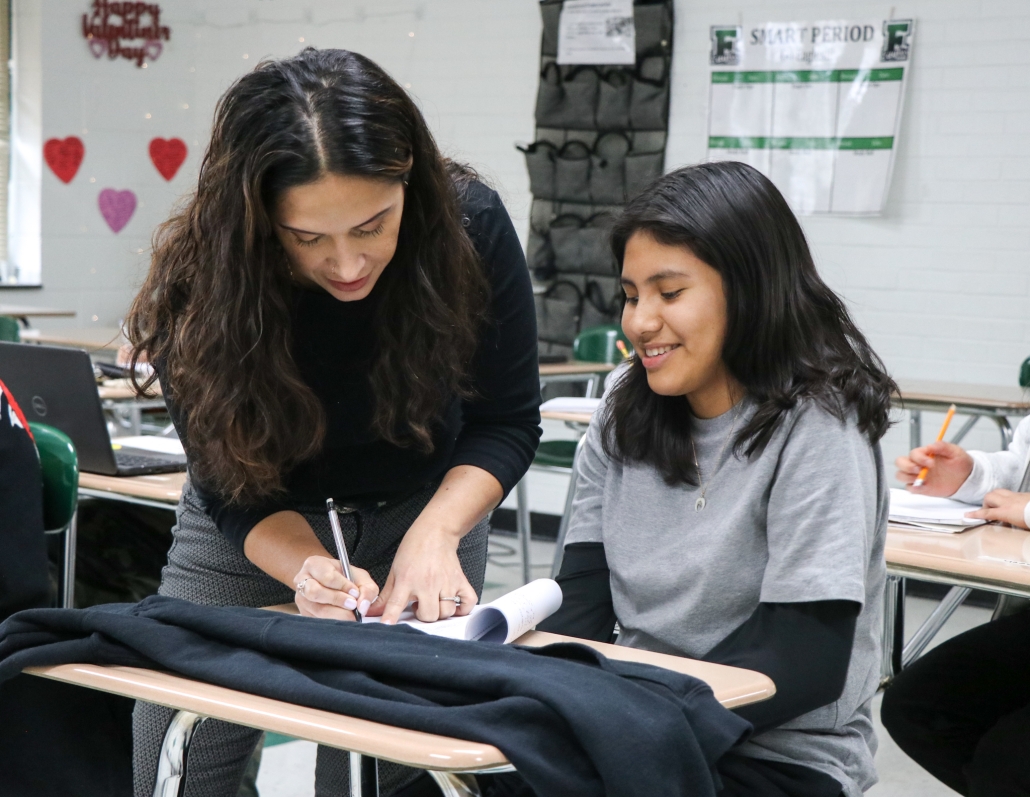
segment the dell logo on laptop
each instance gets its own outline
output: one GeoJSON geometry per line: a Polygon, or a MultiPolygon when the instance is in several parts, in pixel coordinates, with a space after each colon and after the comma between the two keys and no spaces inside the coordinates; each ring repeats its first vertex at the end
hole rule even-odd
{"type": "Polygon", "coordinates": [[[46,403],[42,397],[37,395],[32,397],[31,406],[36,414],[41,417],[45,417],[47,413],[47,407],[46,403]]]}

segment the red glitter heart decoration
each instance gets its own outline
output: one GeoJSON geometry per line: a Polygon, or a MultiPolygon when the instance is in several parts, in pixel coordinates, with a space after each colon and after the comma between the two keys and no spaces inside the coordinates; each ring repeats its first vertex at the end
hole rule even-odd
{"type": "Polygon", "coordinates": [[[84,156],[84,145],[81,139],[75,136],[71,136],[64,139],[51,138],[45,142],[43,152],[45,160],[56,176],[63,182],[67,184],[74,178],[80,166],[84,156]]]}
{"type": "Polygon", "coordinates": [[[184,161],[187,154],[187,148],[185,142],[178,138],[167,139],[159,138],[153,138],[149,145],[149,155],[155,167],[164,178],[169,181],[173,178],[184,161]]]}

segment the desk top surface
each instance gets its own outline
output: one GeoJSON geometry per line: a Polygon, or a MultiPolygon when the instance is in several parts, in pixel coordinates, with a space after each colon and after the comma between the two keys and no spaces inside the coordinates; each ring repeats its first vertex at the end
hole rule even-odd
{"type": "MultiPolygon", "coordinates": [[[[129,379],[108,379],[98,386],[98,391],[101,399],[118,400],[135,399],[139,398],[129,379]]],[[[146,401],[157,400],[163,401],[160,383],[156,382],[147,390],[151,395],[141,399],[146,401]]],[[[140,383],[144,381],[141,376],[140,383]]]]}
{"type": "Polygon", "coordinates": [[[18,317],[16,318],[39,317],[73,317],[76,315],[75,311],[52,308],[22,305],[6,304],[0,304],[0,315],[18,317]]]}
{"type": "Polygon", "coordinates": [[[177,505],[187,476],[185,472],[136,476],[111,476],[80,472],[79,479],[79,487],[111,494],[112,498],[125,497],[146,499],[177,505]]]}
{"type": "Polygon", "coordinates": [[[1030,393],[1017,385],[983,385],[931,380],[898,380],[901,404],[907,401],[925,403],[939,404],[945,407],[952,404],[983,407],[989,409],[1010,409],[1016,412],[1030,412],[1030,393]]]}
{"type": "Polygon", "coordinates": [[[1030,532],[1006,526],[989,524],[953,534],[907,530],[901,527],[889,526],[885,553],[888,565],[913,570],[925,571],[927,575],[950,576],[978,583],[985,587],[1026,591],[1030,590],[1030,532]]]}
{"type": "Polygon", "coordinates": [[[584,375],[608,373],[615,368],[614,364],[573,361],[560,363],[548,363],[540,364],[539,371],[541,376],[553,376],[586,374],[584,375]]]}
{"type": "Polygon", "coordinates": [[[565,412],[541,411],[541,419],[563,421],[586,424],[590,424],[593,414],[588,412],[565,412]]]}
{"type": "Polygon", "coordinates": [[[77,329],[43,330],[34,328],[21,331],[20,336],[22,341],[97,350],[117,351],[126,341],[120,329],[112,327],[90,327],[77,329]]]}
{"type": "MultiPolygon", "coordinates": [[[[225,720],[417,767],[448,771],[480,770],[508,764],[504,755],[491,745],[403,729],[248,694],[158,671],[127,667],[71,664],[27,669],[30,673],[225,720]]],[[[693,675],[709,683],[718,699],[730,707],[770,698],[776,692],[771,680],[761,673],[599,643],[586,643],[615,658],[642,661],[693,675]]],[[[516,641],[520,644],[538,646],[563,641],[581,641],[542,632],[530,632],[516,641]]]]}

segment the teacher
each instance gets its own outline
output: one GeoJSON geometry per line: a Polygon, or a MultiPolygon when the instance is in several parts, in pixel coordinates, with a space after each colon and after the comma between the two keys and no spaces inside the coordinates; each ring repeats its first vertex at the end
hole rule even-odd
{"type": "MultiPolygon", "coordinates": [[[[294,601],[304,615],[351,620],[355,609],[393,623],[413,600],[419,619],[433,621],[470,612],[483,588],[490,512],[527,471],[539,438],[539,380],[534,306],[529,276],[517,236],[501,201],[471,170],[443,158],[419,110],[400,86],[372,61],[351,51],[307,49],[294,58],[264,63],[237,81],[219,102],[195,194],[156,232],[152,267],[126,321],[135,361],[152,362],[190,465],[159,593],[205,604],[258,607],[294,601]],[[341,574],[325,507],[327,497],[337,504],[352,564],[352,583],[341,574]]],[[[188,793],[233,796],[260,732],[208,720],[193,739],[188,793]]],[[[136,795],[152,794],[158,751],[171,714],[166,709],[138,704],[134,718],[136,795]]],[[[348,793],[346,753],[319,748],[318,794],[348,793]]],[[[414,772],[387,763],[379,771],[385,794],[411,780],[414,772]]]]}

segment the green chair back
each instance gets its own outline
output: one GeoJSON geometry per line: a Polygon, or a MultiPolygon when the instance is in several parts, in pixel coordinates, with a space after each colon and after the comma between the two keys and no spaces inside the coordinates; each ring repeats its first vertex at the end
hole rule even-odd
{"type": "Polygon", "coordinates": [[[534,464],[567,468],[572,469],[577,444],[577,440],[548,440],[540,443],[534,458],[534,464]]]}
{"type": "Polygon", "coordinates": [[[1021,364],[1019,375],[1019,385],[1024,388],[1030,388],[1030,356],[1021,364]]]}
{"type": "Polygon", "coordinates": [[[59,530],[68,526],[75,512],[77,503],[78,473],[77,453],[71,439],[58,429],[44,424],[30,423],[31,428],[40,458],[42,472],[44,511],[44,526],[47,531],[59,530]]]}
{"type": "Polygon", "coordinates": [[[0,341],[11,342],[20,342],[19,322],[14,318],[7,316],[0,316],[0,341]]]}
{"type": "Polygon", "coordinates": [[[630,351],[629,342],[619,325],[612,324],[590,327],[581,331],[574,340],[573,347],[573,358],[578,361],[614,364],[621,362],[624,358],[617,346],[617,341],[621,339],[630,351]]]}

